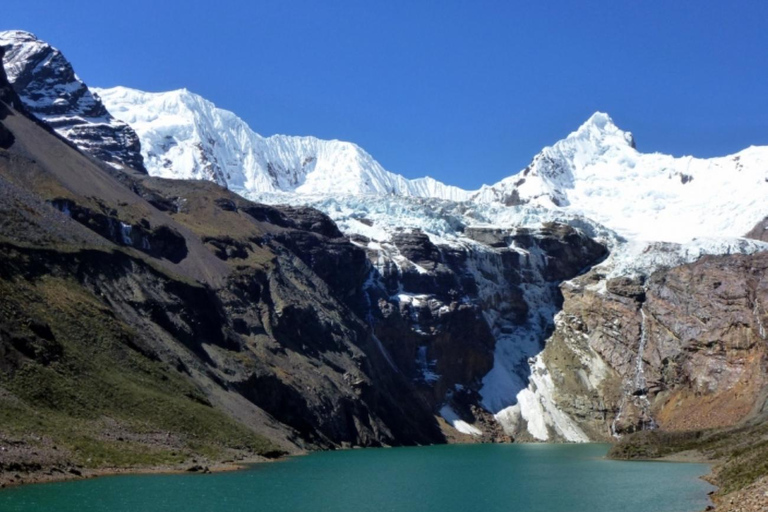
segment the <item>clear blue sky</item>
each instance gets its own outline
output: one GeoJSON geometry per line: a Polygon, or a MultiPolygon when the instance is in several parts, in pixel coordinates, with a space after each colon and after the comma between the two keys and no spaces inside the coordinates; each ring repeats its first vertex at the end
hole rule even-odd
{"type": "Polygon", "coordinates": [[[156,92],[185,87],[240,115],[260,134],[282,133],[351,140],[366,149],[389,170],[413,177],[428,175],[470,189],[520,171],[541,147],[551,144],[576,128],[595,110],[607,111],[621,128],[634,132],[640,150],[704,156],[722,155],[768,141],[768,2],[760,1],[445,1],[231,1],[227,0],[79,1],[3,0],[0,29],[28,29],[63,51],[89,86],[123,85],[156,92]]]}

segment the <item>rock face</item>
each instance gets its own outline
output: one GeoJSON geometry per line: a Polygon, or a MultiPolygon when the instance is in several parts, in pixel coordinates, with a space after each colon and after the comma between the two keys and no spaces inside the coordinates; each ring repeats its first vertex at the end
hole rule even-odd
{"type": "Polygon", "coordinates": [[[761,221],[756,224],[745,236],[748,238],[759,240],[766,242],[768,242],[768,217],[761,221]]]}
{"type": "Polygon", "coordinates": [[[20,31],[0,31],[0,45],[5,51],[3,62],[9,81],[30,113],[47,123],[61,135],[72,142],[80,149],[100,160],[145,172],[138,136],[130,126],[114,118],[106,109],[97,96],[93,95],[85,84],[75,73],[72,67],[59,50],[38,39],[31,33],[20,31]]]}
{"type": "Polygon", "coordinates": [[[648,346],[642,356],[648,367],[648,382],[656,385],[660,391],[655,406],[658,422],[670,430],[686,430],[731,425],[747,417],[755,406],[763,406],[757,402],[766,383],[766,354],[768,350],[768,335],[764,326],[768,318],[765,307],[768,296],[768,253],[759,253],[755,255],[727,257],[706,257],[693,264],[654,274],[649,284],[648,317],[648,346]]]}
{"type": "Polygon", "coordinates": [[[542,355],[555,381],[558,404],[596,439],[656,427],[669,431],[697,430],[731,426],[749,418],[763,403],[766,384],[766,358],[768,343],[765,324],[768,319],[764,306],[768,296],[768,253],[756,253],[751,255],[707,256],[693,263],[656,271],[646,281],[626,279],[609,280],[604,290],[595,287],[595,271],[563,286],[564,306],[558,318],[557,328],[542,355]]]}
{"type": "Polygon", "coordinates": [[[562,281],[573,277],[605,256],[606,248],[569,226],[550,224],[537,229],[513,229],[489,233],[476,230],[468,235],[484,243],[477,243],[469,239],[462,243],[448,245],[432,243],[429,236],[419,230],[404,230],[394,233],[390,241],[382,243],[357,242],[365,247],[376,272],[368,280],[366,287],[369,304],[376,305],[369,320],[378,339],[387,350],[394,366],[413,381],[428,402],[455,426],[474,424],[472,434],[490,440],[506,439],[519,433],[509,429],[504,433],[491,416],[510,404],[504,400],[516,397],[530,371],[527,360],[542,349],[546,331],[553,329],[553,317],[561,302],[558,286],[562,281]]]}

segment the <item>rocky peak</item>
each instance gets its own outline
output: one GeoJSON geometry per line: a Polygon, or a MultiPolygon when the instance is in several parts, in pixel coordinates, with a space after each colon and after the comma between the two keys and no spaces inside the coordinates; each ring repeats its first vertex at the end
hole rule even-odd
{"type": "Polygon", "coordinates": [[[634,138],[630,132],[623,131],[616,126],[610,116],[604,113],[596,112],[575,131],[553,145],[545,148],[533,159],[531,164],[523,171],[523,175],[533,179],[540,178],[545,182],[543,186],[550,189],[553,202],[559,206],[566,201],[558,201],[558,196],[564,195],[563,189],[574,188],[576,180],[581,178],[580,171],[609,153],[635,148],[634,138]]]}
{"type": "Polygon", "coordinates": [[[117,165],[145,171],[137,135],[128,125],[112,117],[97,96],[92,94],[84,82],[76,75],[72,66],[60,51],[28,32],[12,30],[0,33],[0,46],[5,50],[2,62],[9,81],[29,113],[49,125],[83,151],[101,160],[117,165]]]}
{"type": "Polygon", "coordinates": [[[500,202],[508,206],[531,203],[549,207],[569,206],[571,202],[568,196],[568,190],[574,188],[581,177],[580,171],[609,154],[635,149],[635,143],[632,134],[618,128],[609,115],[601,112],[596,112],[575,131],[553,145],[546,147],[532,159],[531,163],[520,173],[509,177],[492,186],[485,186],[471,196],[475,200],[485,202],[500,202]]]}

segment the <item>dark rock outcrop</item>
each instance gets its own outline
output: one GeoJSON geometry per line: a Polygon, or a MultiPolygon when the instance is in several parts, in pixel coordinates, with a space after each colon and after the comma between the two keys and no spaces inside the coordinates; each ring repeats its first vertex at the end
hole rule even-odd
{"type": "Polygon", "coordinates": [[[4,149],[8,149],[12,145],[15,140],[15,136],[0,123],[0,148],[4,149]]]}
{"type": "Polygon", "coordinates": [[[396,232],[392,236],[392,242],[398,249],[403,256],[415,264],[427,270],[434,270],[441,261],[441,256],[439,251],[435,245],[430,241],[428,236],[419,230],[411,230],[407,231],[396,232]]]}
{"type": "Polygon", "coordinates": [[[165,225],[159,226],[153,229],[146,220],[136,224],[132,224],[124,222],[114,216],[115,212],[103,207],[108,213],[100,213],[79,205],[72,200],[57,198],[50,202],[54,207],[74,220],[114,243],[118,245],[131,247],[157,258],[164,258],[174,263],[180,263],[188,254],[185,238],[174,229],[165,225]]]}
{"type": "Polygon", "coordinates": [[[18,31],[0,32],[0,46],[5,51],[2,61],[10,83],[29,112],[47,123],[63,136],[70,140],[80,149],[102,161],[116,163],[146,173],[140,150],[139,138],[130,126],[112,117],[100,101],[76,75],[71,65],[60,51],[41,41],[28,32],[18,31]]]}

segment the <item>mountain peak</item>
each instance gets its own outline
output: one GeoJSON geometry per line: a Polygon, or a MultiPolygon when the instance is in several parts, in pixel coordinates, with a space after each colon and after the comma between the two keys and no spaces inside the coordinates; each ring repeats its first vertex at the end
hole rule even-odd
{"type": "Polygon", "coordinates": [[[583,123],[582,128],[589,126],[593,126],[597,128],[602,130],[609,126],[615,126],[615,125],[612,119],[607,113],[597,111],[591,115],[585,123],[583,123]]]}
{"type": "Polygon", "coordinates": [[[622,146],[627,145],[635,149],[635,143],[633,135],[629,132],[621,130],[607,113],[598,111],[593,114],[574,132],[568,135],[564,141],[571,141],[575,140],[588,141],[594,144],[601,146],[608,144],[613,144],[622,146]]]}

